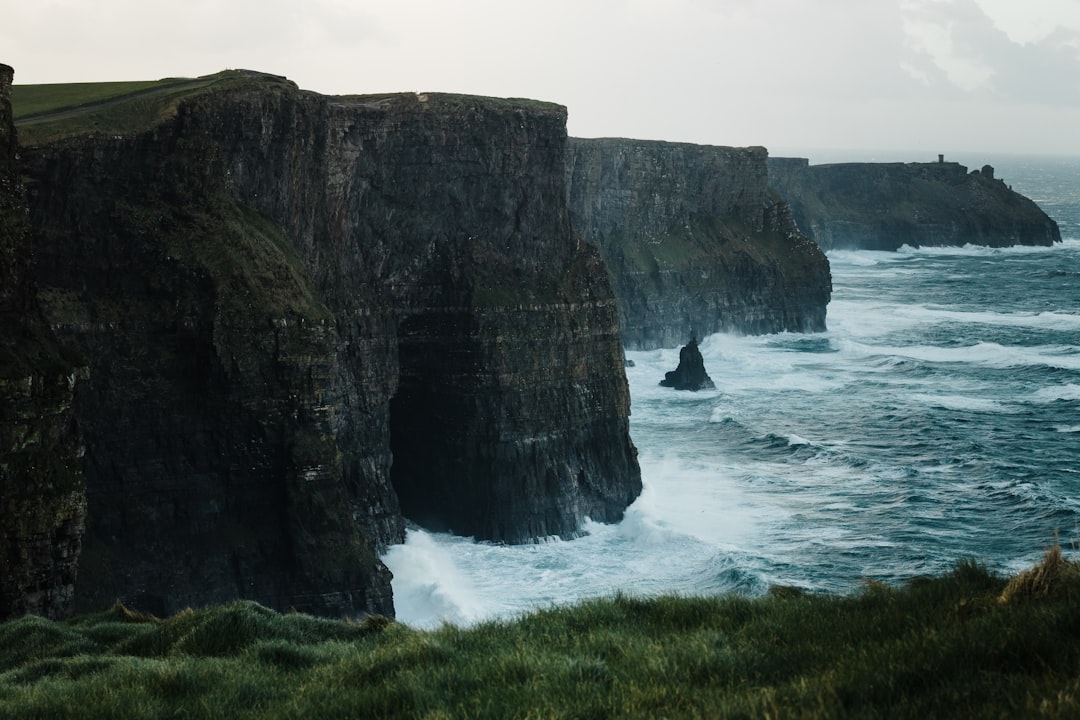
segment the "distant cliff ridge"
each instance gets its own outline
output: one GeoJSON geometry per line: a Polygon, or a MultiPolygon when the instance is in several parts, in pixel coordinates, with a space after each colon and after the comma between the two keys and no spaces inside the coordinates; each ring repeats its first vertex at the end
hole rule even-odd
{"type": "Polygon", "coordinates": [[[769,184],[790,204],[796,225],[824,249],[857,249],[894,250],[902,246],[959,246],[970,244],[998,247],[1017,245],[1049,245],[1061,241],[1058,226],[1031,200],[1011,190],[1001,179],[996,179],[990,165],[969,173],[966,167],[955,162],[917,163],[852,163],[813,165],[803,158],[769,158],[769,184]]]}
{"type": "Polygon", "coordinates": [[[111,99],[102,114],[37,116],[26,124],[31,231],[38,248],[37,275],[44,312],[62,340],[87,358],[91,373],[76,395],[75,411],[84,429],[87,526],[75,606],[96,609],[117,599],[158,614],[243,596],[276,607],[333,615],[393,611],[389,575],[376,553],[403,538],[404,518],[464,535],[513,543],[578,533],[585,519],[616,521],[642,488],[636,454],[628,432],[629,396],[617,326],[617,306],[598,251],[571,232],[565,185],[565,108],[544,103],[434,94],[328,97],[300,91],[282,78],[236,71],[144,92],[130,113],[111,99]]]}
{"type": "Polygon", "coordinates": [[[618,299],[623,342],[630,349],[682,346],[693,332],[700,336],[719,331],[755,334],[786,331],[809,332],[825,330],[826,310],[831,294],[831,276],[827,260],[819,248],[796,229],[786,204],[769,190],[765,148],[736,148],[622,139],[571,139],[567,160],[567,184],[573,225],[589,243],[599,247],[613,280],[618,299]]]}

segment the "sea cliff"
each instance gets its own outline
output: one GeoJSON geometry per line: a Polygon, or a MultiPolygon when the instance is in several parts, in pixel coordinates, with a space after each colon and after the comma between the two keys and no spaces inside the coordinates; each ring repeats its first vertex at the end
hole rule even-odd
{"type": "Polygon", "coordinates": [[[73,397],[76,383],[85,370],[69,353],[62,351],[41,313],[33,270],[34,254],[10,101],[13,68],[0,64],[0,618],[30,613],[58,618],[68,613],[73,597],[84,528],[86,501],[80,462],[81,440],[73,411],[73,397]]]}
{"type": "Polygon", "coordinates": [[[797,226],[824,249],[895,250],[902,246],[960,246],[968,244],[998,247],[1017,245],[1051,245],[1061,240],[1058,225],[1031,200],[1012,190],[988,165],[969,173],[965,166],[939,158],[937,163],[850,163],[811,165],[805,158],[769,158],[769,184],[790,204],[797,226]]]}
{"type": "Polygon", "coordinates": [[[831,292],[831,275],[825,254],[796,228],[787,205],[768,189],[767,150],[622,139],[571,139],[567,159],[567,182],[572,223],[586,241],[598,247],[609,270],[619,303],[622,338],[628,350],[681,346],[694,334],[701,336],[720,331],[750,334],[823,331],[831,292]]]}
{"type": "Polygon", "coordinates": [[[389,573],[376,556],[387,544],[402,541],[405,519],[477,538],[516,543],[578,533],[585,519],[614,522],[641,490],[640,473],[628,429],[629,402],[614,297],[598,251],[571,233],[564,176],[566,110],[558,105],[438,94],[329,97],[301,91],[284,78],[232,71],[141,97],[126,116],[114,101],[79,112],[82,122],[40,116],[27,121],[23,153],[42,307],[59,338],[87,359],[89,374],[73,404],[84,431],[87,529],[75,596],[78,609],[98,608],[120,598],[132,607],[160,614],[241,597],[273,607],[333,615],[393,611],[389,573]]]}

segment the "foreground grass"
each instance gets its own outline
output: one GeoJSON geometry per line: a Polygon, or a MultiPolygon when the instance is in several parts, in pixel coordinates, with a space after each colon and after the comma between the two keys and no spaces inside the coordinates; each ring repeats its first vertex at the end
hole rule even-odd
{"type": "Polygon", "coordinates": [[[0,717],[205,718],[474,717],[1080,717],[1080,572],[1054,549],[1040,566],[1008,583],[971,562],[959,563],[951,573],[898,589],[875,585],[852,597],[811,595],[784,588],[756,600],[738,597],[637,599],[619,596],[466,629],[449,626],[425,633],[379,618],[350,623],[273,612],[248,601],[186,613],[162,621],[121,608],[61,623],[28,617],[0,625],[0,717]]]}

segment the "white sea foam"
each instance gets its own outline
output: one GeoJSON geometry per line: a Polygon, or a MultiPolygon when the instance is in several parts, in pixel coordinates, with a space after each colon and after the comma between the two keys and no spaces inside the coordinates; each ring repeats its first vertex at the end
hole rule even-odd
{"type": "Polygon", "coordinates": [[[959,557],[976,556],[997,569],[1024,556],[1018,567],[1027,567],[1031,546],[1051,541],[1055,527],[1073,527],[1075,468],[1080,466],[1075,439],[1080,420],[1072,403],[1080,398],[1077,298],[1052,296],[1030,303],[1002,302],[972,311],[965,297],[950,307],[948,287],[933,298],[904,290],[905,274],[924,271],[977,277],[989,266],[996,281],[1011,272],[997,263],[1035,263],[1015,278],[1026,285],[1043,268],[1080,269],[1080,240],[1049,250],[930,249],[888,253],[830,253],[837,291],[829,310],[829,332],[818,335],[712,336],[701,339],[701,351],[717,389],[699,393],[677,392],[657,384],[678,362],[678,347],[626,354],[636,364],[626,369],[633,401],[630,430],[639,451],[645,490],[616,526],[588,522],[584,538],[538,545],[504,546],[418,530],[387,554],[400,620],[428,628],[445,621],[466,624],[621,591],[634,594],[762,591],[770,581],[840,592],[856,589],[862,577],[897,579],[948,569],[959,557]],[[1035,423],[1016,423],[1000,414],[1030,413],[1035,423]],[[1014,258],[1027,252],[1056,254],[1014,258]],[[1051,435],[1029,428],[1052,428],[1051,435]]]}
{"type": "Polygon", "coordinates": [[[1061,331],[1080,331],[1080,315],[1057,312],[1021,313],[977,312],[968,312],[925,306],[914,305],[903,308],[902,312],[914,321],[931,322],[949,322],[965,324],[980,324],[993,326],[1016,327],[1061,331]]]}
{"type": "Polygon", "coordinates": [[[911,306],[877,302],[870,300],[861,301],[834,299],[829,306],[829,327],[832,335],[841,338],[875,338],[909,330],[926,322],[927,318],[910,311],[911,306]]]}
{"type": "Polygon", "coordinates": [[[851,250],[830,250],[827,254],[831,266],[838,266],[873,267],[884,264],[890,264],[896,262],[899,258],[896,253],[885,251],[851,250]]]}
{"type": "Polygon", "coordinates": [[[1069,384],[1065,385],[1041,388],[1033,394],[1032,398],[1035,402],[1042,403],[1050,403],[1062,400],[1067,401],[1075,401],[1080,400],[1080,385],[1074,384],[1069,384]]]}
{"type": "Polygon", "coordinates": [[[1062,245],[1046,246],[1037,246],[1017,245],[998,248],[979,245],[966,244],[961,246],[921,247],[915,248],[905,245],[898,249],[897,253],[901,255],[935,257],[988,257],[1018,255],[1029,255],[1058,252],[1062,249],[1062,245]]]}
{"type": "Polygon", "coordinates": [[[1030,366],[1041,366],[1080,371],[1080,353],[1072,346],[1040,346],[1036,347],[1004,346],[998,343],[982,342],[972,345],[956,347],[946,347],[927,345],[895,346],[889,345],[874,345],[850,341],[841,344],[846,350],[866,356],[891,356],[933,363],[965,363],[993,368],[1010,368],[1030,366]]]}
{"type": "Polygon", "coordinates": [[[987,311],[964,311],[918,304],[908,305],[887,304],[868,300],[833,300],[829,307],[829,327],[837,334],[844,336],[867,337],[880,337],[926,325],[941,323],[1027,328],[1051,331],[1070,331],[1080,333],[1080,314],[1051,311],[1006,313],[987,311]]]}
{"type": "Polygon", "coordinates": [[[994,399],[955,395],[943,395],[913,394],[912,399],[931,406],[961,411],[996,413],[1012,414],[1020,412],[1020,408],[1002,403],[994,399]]]}

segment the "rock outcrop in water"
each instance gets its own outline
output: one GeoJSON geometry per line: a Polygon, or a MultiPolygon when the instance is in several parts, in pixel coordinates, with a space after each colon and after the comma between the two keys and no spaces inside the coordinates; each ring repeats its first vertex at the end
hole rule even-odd
{"type": "Polygon", "coordinates": [[[769,184],[790,204],[797,226],[824,249],[895,250],[902,246],[960,246],[969,244],[999,247],[1018,245],[1051,245],[1061,240],[1058,225],[1031,200],[1015,192],[1000,179],[996,179],[990,165],[969,173],[966,167],[955,162],[919,163],[852,163],[813,165],[803,158],[769,158],[769,184]]]}
{"type": "Polygon", "coordinates": [[[663,386],[681,390],[695,391],[714,388],[715,384],[705,370],[704,361],[697,343],[696,337],[692,337],[688,344],[680,348],[679,363],[676,369],[665,373],[665,378],[658,383],[663,386]]]}
{"type": "Polygon", "coordinates": [[[162,613],[243,596],[270,606],[332,615],[393,611],[388,572],[375,554],[403,537],[403,517],[480,538],[514,543],[577,533],[584,520],[616,521],[641,489],[636,453],[628,434],[629,394],[622,363],[615,301],[597,249],[576,240],[570,229],[564,178],[565,109],[551,104],[432,94],[329,97],[299,91],[284,79],[237,71],[160,99],[161,116],[99,134],[57,135],[52,126],[35,134],[25,152],[43,309],[62,340],[86,357],[91,370],[74,403],[86,440],[87,531],[77,588],[78,608],[96,608],[120,598],[131,607],[162,613]]]}
{"type": "Polygon", "coordinates": [[[57,618],[69,612],[74,589],[84,528],[86,501],[79,459],[82,446],[72,410],[75,383],[83,371],[71,357],[60,349],[40,311],[33,273],[33,250],[27,217],[26,197],[20,174],[10,97],[14,69],[0,64],[0,619],[30,612],[57,618]]]}
{"type": "Polygon", "coordinates": [[[622,139],[570,140],[567,164],[568,189],[572,223],[587,241],[599,247],[609,269],[618,299],[623,341],[628,349],[668,348],[682,342],[689,327],[706,334],[722,331],[755,334],[785,331],[808,332],[825,330],[826,310],[831,294],[831,273],[823,252],[796,229],[786,204],[769,191],[765,148],[736,148],[622,139]]]}

